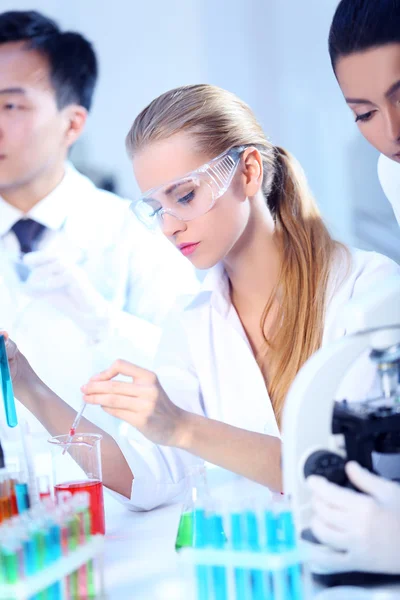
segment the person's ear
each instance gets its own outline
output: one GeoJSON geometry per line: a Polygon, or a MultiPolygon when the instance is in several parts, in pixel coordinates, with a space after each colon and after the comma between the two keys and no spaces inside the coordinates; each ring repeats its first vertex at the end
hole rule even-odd
{"type": "Polygon", "coordinates": [[[246,197],[251,197],[255,196],[262,186],[263,174],[263,166],[262,157],[259,151],[253,147],[248,147],[243,153],[241,158],[242,164],[242,171],[244,175],[245,187],[245,193],[246,197]]]}
{"type": "Polygon", "coordinates": [[[65,133],[65,137],[66,147],[69,148],[78,140],[82,133],[84,129],[86,122],[88,114],[87,110],[83,106],[72,104],[74,105],[69,105],[64,109],[65,113],[65,120],[66,124],[65,133]]]}

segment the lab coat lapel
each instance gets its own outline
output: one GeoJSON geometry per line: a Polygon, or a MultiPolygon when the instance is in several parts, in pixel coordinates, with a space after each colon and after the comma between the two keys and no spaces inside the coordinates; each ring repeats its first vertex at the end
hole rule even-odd
{"type": "Polygon", "coordinates": [[[212,308],[212,315],[211,324],[213,332],[214,348],[214,363],[224,376],[219,377],[219,397],[223,419],[235,426],[263,433],[267,427],[269,433],[277,434],[278,430],[270,399],[263,377],[248,342],[235,327],[216,310],[212,308]]]}
{"type": "Polygon", "coordinates": [[[245,429],[273,435],[279,435],[278,429],[268,393],[260,370],[247,342],[225,317],[214,306],[208,304],[186,312],[188,328],[197,334],[188,336],[192,356],[201,386],[205,412],[208,417],[245,429]]]}

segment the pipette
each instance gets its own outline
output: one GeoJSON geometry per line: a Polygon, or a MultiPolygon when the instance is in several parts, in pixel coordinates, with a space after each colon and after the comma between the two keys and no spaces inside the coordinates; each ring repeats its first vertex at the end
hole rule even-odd
{"type": "Polygon", "coordinates": [[[64,455],[66,451],[67,451],[69,446],[72,441],[73,437],[74,437],[85,408],[87,403],[83,403],[75,418],[69,431],[69,436],[64,448],[63,453],[64,455]]]}

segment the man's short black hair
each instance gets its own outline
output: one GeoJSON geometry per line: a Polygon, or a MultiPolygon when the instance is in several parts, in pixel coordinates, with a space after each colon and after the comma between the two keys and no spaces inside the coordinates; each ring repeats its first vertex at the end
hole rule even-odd
{"type": "Polygon", "coordinates": [[[0,14],[0,44],[5,44],[11,42],[26,41],[28,49],[36,50],[45,56],[49,63],[50,69],[50,78],[55,90],[57,103],[60,109],[70,104],[75,103],[90,109],[98,72],[97,59],[91,43],[78,33],[70,32],[62,32],[55,22],[36,11],[8,11],[0,14]]]}
{"type": "Polygon", "coordinates": [[[341,0],[336,10],[332,23],[329,36],[329,52],[334,71],[339,57],[394,43],[400,43],[400,0],[341,0]]]}

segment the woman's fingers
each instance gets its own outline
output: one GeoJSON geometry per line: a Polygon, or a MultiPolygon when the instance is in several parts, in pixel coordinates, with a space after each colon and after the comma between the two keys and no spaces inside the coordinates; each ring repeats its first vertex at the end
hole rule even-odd
{"type": "Polygon", "coordinates": [[[153,404],[150,399],[143,397],[135,397],[123,396],[108,394],[103,394],[96,396],[98,395],[84,396],[83,400],[89,404],[101,405],[104,408],[129,411],[136,413],[143,413],[148,414],[152,412],[153,404]]]}
{"type": "Polygon", "coordinates": [[[80,388],[81,390],[86,396],[97,395],[101,397],[102,394],[108,394],[137,397],[148,392],[151,387],[137,384],[135,383],[123,382],[116,380],[108,380],[104,381],[91,381],[80,388]]]}
{"type": "Polygon", "coordinates": [[[153,410],[154,408],[156,398],[152,389],[145,388],[141,388],[140,393],[136,395],[130,394],[125,395],[104,391],[97,393],[86,394],[82,397],[84,401],[90,404],[100,405],[104,407],[118,408],[137,411],[153,410]]]}
{"type": "Polygon", "coordinates": [[[107,381],[119,375],[123,375],[134,378],[136,381],[149,384],[154,384],[157,380],[156,375],[152,372],[122,359],[118,359],[107,369],[92,377],[89,381],[107,381]]]}

